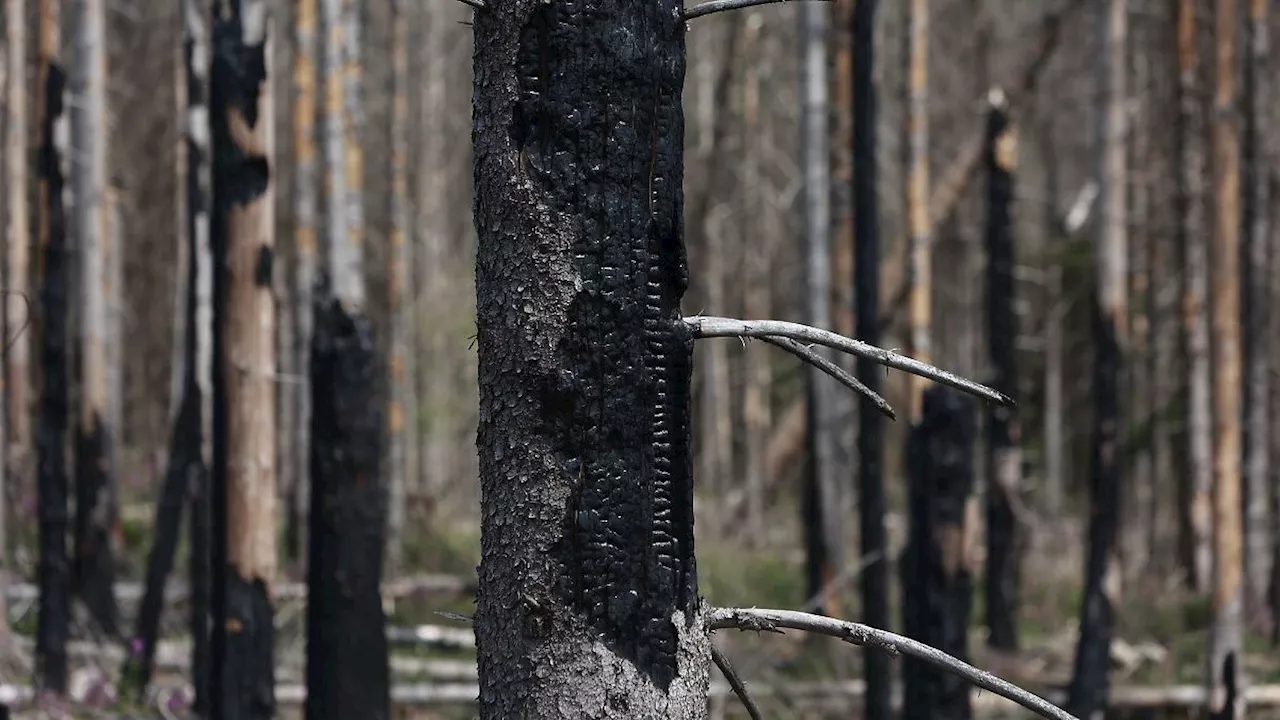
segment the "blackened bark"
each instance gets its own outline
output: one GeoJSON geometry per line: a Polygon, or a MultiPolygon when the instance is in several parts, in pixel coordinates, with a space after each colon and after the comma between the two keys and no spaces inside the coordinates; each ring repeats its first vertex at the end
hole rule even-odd
{"type": "Polygon", "coordinates": [[[476,624],[482,718],[704,718],[710,658],[694,564],[689,402],[692,337],[679,316],[686,277],[682,222],[684,26],[678,1],[592,0],[576,4],[519,0],[490,6],[475,16],[474,153],[480,408],[478,438],[482,495],[482,551],[476,624]]]}
{"type": "MultiPolygon", "coordinates": [[[[969,398],[952,389],[934,386],[924,392],[922,422],[910,431],[906,462],[910,487],[910,540],[903,555],[901,568],[904,608],[903,621],[906,635],[967,661],[967,633],[972,597],[972,576],[965,557],[966,537],[965,508],[973,487],[973,449],[976,438],[975,408],[969,398]]],[[[904,691],[904,717],[910,720],[967,720],[972,717],[969,685],[965,680],[918,659],[907,658],[903,660],[904,691]]]]}
{"type": "MultiPolygon", "coordinates": [[[[992,103],[988,119],[986,159],[988,174],[987,261],[987,304],[989,361],[993,371],[992,386],[1010,397],[1017,398],[1016,342],[1018,331],[1014,305],[1014,248],[1011,210],[1016,166],[1015,132],[1003,102],[992,103]]],[[[986,492],[987,552],[985,579],[986,618],[990,647],[1008,651],[1017,650],[1017,613],[1019,566],[1016,525],[1012,501],[1020,486],[1021,458],[1019,450],[1020,428],[1014,407],[989,405],[987,425],[988,480],[986,492]]]]}
{"type": "Polygon", "coordinates": [[[271,178],[269,149],[260,134],[270,120],[266,87],[267,9],[261,0],[217,0],[213,14],[210,113],[212,148],[212,192],[211,239],[215,261],[214,288],[213,454],[211,540],[213,583],[209,693],[211,716],[230,720],[274,717],[273,609],[268,585],[274,573],[274,528],[258,527],[264,507],[273,511],[275,488],[259,487],[266,480],[261,465],[274,461],[274,451],[262,454],[256,444],[272,433],[270,411],[256,405],[271,402],[261,383],[272,381],[257,364],[273,344],[251,336],[272,317],[256,301],[257,292],[270,292],[272,253],[269,237],[260,235],[271,178]]]}
{"type": "Polygon", "coordinates": [[[383,416],[378,367],[370,323],[366,318],[348,313],[340,302],[321,293],[317,301],[310,369],[312,401],[311,496],[314,505],[310,511],[307,626],[307,718],[390,718],[388,651],[380,585],[382,575],[387,493],[381,480],[383,416]]]}
{"type": "MultiPolygon", "coordinates": [[[[880,336],[879,305],[879,241],[877,168],[875,130],[877,117],[874,72],[874,23],[878,0],[860,0],[855,9],[852,28],[854,48],[853,96],[854,200],[856,244],[854,273],[856,326],[857,338],[871,344],[878,344],[880,336]]],[[[889,629],[889,618],[887,598],[888,573],[884,555],[886,541],[883,520],[885,504],[882,470],[882,414],[872,403],[859,403],[858,419],[860,550],[863,557],[874,556],[879,558],[868,564],[861,576],[863,622],[877,628],[889,629]]],[[[864,657],[867,688],[865,716],[868,720],[887,720],[891,715],[890,661],[888,656],[871,648],[864,648],[864,657]]],[[[880,392],[884,371],[868,358],[858,358],[857,374],[872,392],[880,392]]]]}
{"type": "Polygon", "coordinates": [[[189,570],[191,601],[189,628],[192,636],[192,660],[191,673],[193,688],[193,713],[198,717],[210,717],[212,685],[211,670],[213,666],[211,625],[212,617],[212,492],[209,467],[202,463],[193,469],[189,487],[189,570]]]}
{"type": "MultiPolygon", "coordinates": [[[[829,616],[834,615],[831,605],[834,599],[834,593],[824,593],[833,574],[823,521],[824,514],[823,499],[814,460],[814,433],[807,431],[806,440],[808,462],[804,470],[801,509],[802,531],[805,549],[805,567],[806,593],[808,598],[819,598],[815,611],[829,616]]],[[[812,403],[807,403],[806,408],[809,415],[809,422],[813,423],[812,403]]]]}
{"type": "Polygon", "coordinates": [[[165,584],[173,566],[181,529],[181,520],[188,495],[191,473],[200,471],[199,440],[199,406],[193,403],[193,395],[184,385],[184,392],[171,435],[168,465],[156,507],[152,545],[148,556],[144,594],[139,609],[129,655],[126,660],[123,677],[139,698],[144,693],[151,679],[164,602],[165,584]]]}
{"type": "Polygon", "coordinates": [[[37,438],[38,471],[37,486],[40,545],[38,572],[40,596],[37,633],[37,680],[42,687],[61,693],[66,691],[68,674],[66,648],[70,619],[70,577],[66,541],[68,518],[68,474],[65,450],[69,404],[67,385],[69,377],[68,346],[68,311],[69,273],[66,240],[67,228],[63,198],[64,181],[59,146],[54,132],[64,110],[65,75],[59,64],[52,62],[45,65],[38,172],[41,185],[41,228],[44,257],[44,271],[41,290],[42,332],[41,336],[43,388],[37,438]]]}
{"type": "Polygon", "coordinates": [[[106,635],[115,639],[119,634],[118,613],[113,590],[115,576],[111,535],[116,520],[109,468],[113,466],[108,455],[111,449],[104,420],[95,413],[94,417],[78,426],[76,436],[74,546],[72,573],[73,592],[85,605],[94,621],[106,635]]]}

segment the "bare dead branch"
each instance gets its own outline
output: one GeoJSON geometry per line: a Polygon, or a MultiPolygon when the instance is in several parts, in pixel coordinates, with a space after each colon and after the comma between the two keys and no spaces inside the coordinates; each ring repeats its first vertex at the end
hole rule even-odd
{"type": "Polygon", "coordinates": [[[707,623],[710,630],[727,629],[780,632],[779,628],[790,628],[834,637],[858,646],[875,647],[895,656],[900,654],[910,656],[949,671],[967,680],[974,685],[1006,698],[1044,717],[1056,720],[1076,720],[1074,716],[1040,697],[932,647],[901,635],[859,624],[797,611],[768,609],[717,608],[710,612],[707,623]]]}
{"type": "Polygon", "coordinates": [[[761,336],[760,340],[786,350],[840,382],[841,384],[869,400],[891,419],[896,419],[896,413],[883,397],[873,391],[846,370],[806,345],[790,338],[775,336],[761,336]]]}
{"type": "MultiPolygon", "coordinates": [[[[786,2],[789,0],[710,0],[686,9],[683,16],[686,20],[715,13],[740,9],[759,5],[786,2]]],[[[816,0],[820,1],[831,1],[829,0],[816,0]]]]}
{"type": "Polygon", "coordinates": [[[993,389],[922,362],[833,332],[793,322],[773,320],[744,320],[705,316],[691,316],[684,318],[696,338],[733,337],[784,337],[799,341],[819,344],[854,355],[871,359],[882,365],[917,375],[999,404],[1011,407],[1017,406],[1013,399],[993,389]]]}
{"type": "Polygon", "coordinates": [[[460,2],[473,8],[477,10],[483,10],[486,8],[486,4],[481,0],[457,0],[460,2]]]}
{"type": "Polygon", "coordinates": [[[752,720],[763,720],[763,715],[749,694],[742,680],[738,675],[727,658],[719,648],[712,644],[711,649],[712,659],[725,677],[731,688],[743,704],[752,720]]]}

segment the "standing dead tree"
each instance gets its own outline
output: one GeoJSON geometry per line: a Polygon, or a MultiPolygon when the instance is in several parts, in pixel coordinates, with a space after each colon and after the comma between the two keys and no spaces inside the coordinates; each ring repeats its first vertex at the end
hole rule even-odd
{"type": "Polygon", "coordinates": [[[3,365],[8,433],[0,438],[0,443],[12,443],[6,457],[13,474],[24,482],[29,482],[32,443],[29,389],[31,385],[30,360],[33,333],[29,332],[32,306],[29,283],[31,241],[29,207],[27,68],[27,5],[25,0],[6,0],[7,60],[9,79],[6,92],[5,163],[7,201],[6,267],[4,304],[6,335],[3,341],[3,365]]]}
{"type": "Polygon", "coordinates": [[[1096,411],[1089,482],[1090,511],[1085,576],[1086,585],[1068,707],[1076,716],[1088,718],[1105,707],[1108,692],[1111,642],[1114,629],[1115,611],[1120,599],[1121,565],[1115,556],[1123,471],[1119,433],[1121,388],[1120,381],[1127,343],[1126,279],[1126,181],[1127,175],[1125,133],[1127,0],[1107,0],[1098,4],[1100,82],[1097,144],[1099,156],[1100,216],[1094,243],[1095,300],[1093,306],[1093,331],[1095,344],[1093,390],[1096,411]]]}
{"type": "MultiPolygon", "coordinates": [[[[912,429],[906,448],[910,487],[910,540],[901,562],[904,632],[911,637],[964,660],[967,656],[967,637],[972,597],[972,570],[967,552],[973,530],[966,522],[966,510],[973,488],[973,448],[975,441],[975,410],[970,399],[949,388],[931,387],[924,392],[921,422],[912,429]]],[[[904,717],[910,720],[942,719],[966,720],[972,716],[969,686],[963,680],[921,660],[909,658],[904,663],[904,717]]]]}
{"type": "Polygon", "coordinates": [[[1212,351],[1213,483],[1213,568],[1212,581],[1213,618],[1210,636],[1209,700],[1207,709],[1215,719],[1238,720],[1244,717],[1244,694],[1240,685],[1242,668],[1243,568],[1240,443],[1241,378],[1240,335],[1240,153],[1237,120],[1237,6],[1235,0],[1219,0],[1215,5],[1215,63],[1211,141],[1213,197],[1213,219],[1210,257],[1210,335],[1212,351]]]}
{"type": "MultiPolygon", "coordinates": [[[[992,385],[1014,398],[1017,390],[1016,345],[1018,330],[1015,312],[1014,271],[1015,264],[1012,209],[1017,158],[1017,131],[1009,116],[1004,94],[997,89],[990,96],[986,158],[987,172],[987,331],[989,360],[993,373],[992,385]]],[[[1019,571],[1018,529],[1014,509],[1019,501],[1022,456],[1020,450],[1021,432],[1015,409],[1009,406],[992,406],[987,421],[988,482],[986,486],[987,508],[987,554],[985,580],[986,615],[990,647],[1005,651],[1017,650],[1017,610],[1019,571]]]]}
{"type": "Polygon", "coordinates": [[[276,574],[275,379],[275,306],[272,284],[274,246],[271,173],[274,116],[268,84],[270,19],[266,0],[214,0],[210,105],[212,161],[212,199],[211,232],[215,259],[214,342],[213,553],[214,588],[210,682],[211,717],[224,718],[269,718],[274,715],[273,588],[276,574]]]}
{"type": "Polygon", "coordinates": [[[104,0],[85,0],[78,14],[77,43],[73,89],[77,101],[73,106],[73,172],[79,276],[81,392],[75,447],[75,512],[72,580],[74,593],[84,602],[94,620],[109,637],[118,635],[118,611],[112,591],[115,576],[113,547],[116,528],[115,465],[116,428],[111,424],[120,389],[113,381],[111,345],[116,339],[111,318],[118,310],[112,303],[113,266],[119,259],[120,251],[113,236],[108,188],[106,84],[106,10],[104,0]]]}
{"type": "Polygon", "coordinates": [[[66,692],[68,676],[66,648],[70,619],[70,579],[66,541],[68,514],[68,473],[65,451],[68,409],[68,295],[70,282],[68,265],[65,172],[65,158],[68,133],[64,118],[66,78],[59,55],[61,12],[58,0],[39,0],[39,26],[37,103],[40,138],[38,170],[39,176],[37,213],[39,241],[43,256],[41,298],[41,399],[37,444],[37,494],[40,542],[39,566],[40,601],[37,632],[37,683],[57,693],[66,692]]]}
{"type": "Polygon", "coordinates": [[[476,270],[480,401],[478,441],[482,490],[482,553],[476,618],[480,718],[704,718],[710,666],[714,663],[710,632],[730,628],[771,632],[790,626],[933,662],[1052,718],[1070,715],[918,642],[871,627],[786,610],[711,609],[698,595],[693,544],[690,379],[694,342],[710,337],[766,338],[867,393],[877,414],[888,409],[867,387],[805,345],[813,343],[953,385],[998,403],[1010,401],[993,390],[869,344],[797,323],[680,316],[680,301],[687,283],[682,226],[684,21],[717,8],[741,6],[740,0],[684,10],[672,0],[643,4],[615,0],[592,0],[583,6],[522,0],[485,6],[475,14],[474,144],[475,212],[479,241],[476,270]]]}
{"type": "Polygon", "coordinates": [[[410,352],[414,314],[406,301],[412,260],[410,237],[407,172],[409,160],[408,94],[411,83],[409,75],[408,26],[410,17],[404,0],[392,0],[391,39],[392,105],[389,126],[392,171],[390,205],[391,228],[388,241],[387,296],[390,318],[388,323],[389,339],[387,430],[388,435],[387,470],[388,502],[387,535],[387,564],[394,572],[400,565],[406,514],[406,484],[409,477],[407,460],[410,450],[411,429],[416,422],[417,409],[411,389],[415,371],[414,354],[410,352]]]}

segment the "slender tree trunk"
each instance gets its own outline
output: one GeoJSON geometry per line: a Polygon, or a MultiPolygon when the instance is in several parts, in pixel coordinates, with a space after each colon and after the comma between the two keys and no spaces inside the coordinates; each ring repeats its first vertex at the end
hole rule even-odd
{"type": "Polygon", "coordinates": [[[1126,279],[1127,242],[1126,231],[1126,62],[1127,0],[1108,0],[1098,3],[1101,46],[1099,136],[1101,199],[1100,217],[1095,244],[1096,295],[1093,312],[1095,346],[1094,379],[1095,422],[1090,475],[1090,515],[1085,588],[1073,678],[1070,686],[1068,708],[1076,717],[1089,718],[1106,706],[1115,611],[1120,601],[1122,567],[1115,556],[1123,474],[1119,425],[1122,415],[1120,382],[1127,342],[1126,279]]]}
{"type": "MultiPolygon", "coordinates": [[[[965,552],[972,529],[966,521],[966,509],[974,486],[973,457],[976,434],[975,410],[972,400],[949,388],[935,387],[924,390],[922,421],[913,428],[908,441],[906,462],[910,487],[910,538],[900,566],[904,601],[903,624],[907,635],[959,658],[967,659],[967,638],[972,598],[972,570],[965,552]]],[[[966,720],[972,717],[969,683],[918,660],[908,658],[904,663],[904,718],[911,720],[966,720]]]]}
{"type": "Polygon", "coordinates": [[[37,635],[37,683],[59,694],[67,691],[67,645],[70,617],[70,577],[66,544],[68,513],[68,474],[65,453],[67,415],[68,347],[67,327],[69,287],[64,187],[64,158],[68,133],[63,115],[66,78],[59,55],[60,9],[58,0],[39,0],[39,56],[38,101],[40,139],[38,210],[38,235],[43,255],[41,299],[41,363],[43,383],[37,444],[38,466],[37,481],[40,535],[39,575],[40,595],[37,635]]]}
{"type": "Polygon", "coordinates": [[[116,427],[111,426],[111,407],[117,403],[110,365],[111,266],[118,249],[113,247],[107,173],[105,5],[102,0],[84,0],[78,18],[73,134],[75,204],[79,270],[81,386],[76,445],[75,524],[72,578],[74,590],[85,604],[96,623],[110,636],[118,635],[118,613],[113,593],[116,502],[114,492],[116,427]]]}
{"type": "Polygon", "coordinates": [[[8,221],[6,239],[7,271],[4,301],[7,337],[4,354],[7,420],[7,434],[0,437],[0,443],[11,443],[7,459],[18,482],[25,483],[31,474],[30,464],[33,451],[29,391],[31,386],[30,361],[33,334],[29,325],[35,303],[29,286],[31,235],[29,219],[28,148],[27,61],[27,6],[25,0],[5,0],[9,77],[6,102],[8,110],[5,144],[8,221]]]}
{"type": "MultiPolygon", "coordinates": [[[[993,373],[993,386],[1011,397],[1017,398],[1015,287],[1013,274],[1015,262],[1012,214],[1015,175],[1017,167],[1017,131],[1010,121],[1003,93],[993,93],[988,122],[987,312],[989,360],[993,373]]],[[[984,579],[989,646],[1002,651],[1015,651],[1018,646],[1017,632],[1019,568],[1017,528],[1013,511],[1021,483],[1020,423],[1013,408],[990,406],[987,422],[987,469],[990,474],[987,484],[987,567],[984,579]]]]}
{"type": "MultiPolygon", "coordinates": [[[[7,650],[10,642],[10,630],[7,618],[7,605],[5,595],[7,584],[7,505],[6,501],[11,473],[8,461],[9,441],[6,420],[9,392],[6,386],[7,368],[3,366],[3,353],[0,349],[0,652],[7,650]]],[[[6,90],[23,81],[25,62],[15,65],[11,78],[8,71],[10,58],[6,52],[0,55],[0,82],[6,90]]],[[[0,348],[7,349],[9,333],[4,317],[0,315],[0,348]]],[[[6,92],[5,101],[5,129],[12,123],[12,111],[9,102],[11,95],[6,92]]],[[[7,257],[0,261],[0,289],[6,289],[5,281],[7,274],[4,267],[7,257]]],[[[8,206],[10,198],[7,193],[0,205],[7,208],[4,216],[7,226],[9,218],[8,206]]],[[[5,39],[6,51],[10,37],[15,33],[8,28],[5,39]]],[[[11,181],[9,169],[6,163],[5,182],[11,181]]],[[[5,150],[11,151],[6,133],[5,150]]],[[[12,242],[11,238],[6,237],[6,242],[12,242]]]]}
{"type": "Polygon", "coordinates": [[[693,552],[689,395],[693,344],[678,309],[686,284],[682,227],[684,25],[676,0],[647,3],[592,0],[574,14],[565,3],[498,3],[475,15],[475,213],[479,239],[477,282],[480,407],[478,438],[482,492],[482,554],[476,625],[479,656],[481,718],[704,718],[710,649],[701,621],[693,552]],[[642,96],[646,102],[618,103],[610,98],[642,96]],[[594,41],[633,36],[635,43],[594,41]],[[610,114],[590,111],[608,104],[610,114]]]}
{"type": "Polygon", "coordinates": [[[1248,56],[1245,61],[1244,114],[1245,169],[1244,218],[1247,272],[1245,286],[1243,346],[1246,372],[1244,399],[1246,423],[1244,437],[1245,476],[1246,580],[1246,607],[1255,629],[1268,633],[1275,619],[1270,615],[1267,594],[1272,570],[1271,523],[1275,522],[1271,510],[1270,373],[1269,331],[1273,300],[1270,273],[1271,238],[1269,176],[1274,160],[1268,134],[1273,132],[1271,105],[1267,1],[1249,0],[1247,26],[1248,56]]]}
{"type": "MultiPolygon", "coordinates": [[[[1131,230],[1128,239],[1128,290],[1130,301],[1130,344],[1126,367],[1125,383],[1128,410],[1123,422],[1125,442],[1129,449],[1125,462],[1129,471],[1126,486],[1128,493],[1122,500],[1126,513],[1122,518],[1121,555],[1126,565],[1125,578],[1154,577],[1156,572],[1155,548],[1151,543],[1156,495],[1152,461],[1152,444],[1155,413],[1149,364],[1152,350],[1151,328],[1147,300],[1154,278],[1148,265],[1148,250],[1152,241],[1149,209],[1150,197],[1148,181],[1151,153],[1150,132],[1133,132],[1126,137],[1131,170],[1128,190],[1131,206],[1127,213],[1131,230]]],[[[1148,111],[1151,82],[1147,72],[1148,52],[1131,53],[1128,65],[1132,90],[1130,121],[1135,128],[1150,127],[1148,111]]],[[[1135,48],[1151,47],[1150,41],[1143,32],[1145,18],[1135,17],[1129,43],[1135,48]]]]}
{"type": "Polygon", "coordinates": [[[1053,123],[1047,120],[1039,130],[1041,148],[1045,165],[1044,203],[1046,236],[1053,240],[1046,265],[1045,318],[1043,437],[1045,479],[1043,509],[1050,518],[1059,518],[1066,491],[1067,461],[1069,455],[1066,434],[1066,399],[1064,369],[1065,302],[1063,298],[1062,263],[1059,258],[1068,239],[1059,216],[1059,167],[1053,134],[1053,123]]]}
{"type": "MultiPolygon", "coordinates": [[[[930,362],[932,236],[929,208],[928,48],[929,44],[929,0],[908,0],[902,5],[907,15],[906,90],[907,115],[905,145],[906,186],[905,201],[908,230],[907,275],[908,291],[908,309],[907,354],[923,362],[930,362]]],[[[928,380],[907,373],[909,420],[914,426],[922,420],[923,394],[928,380]]]]}
{"type": "Polygon", "coordinates": [[[264,0],[221,0],[215,4],[210,112],[213,158],[213,208],[211,228],[218,270],[215,296],[214,455],[214,547],[213,659],[210,676],[213,718],[268,718],[275,714],[272,587],[276,576],[276,499],[274,431],[275,317],[271,267],[274,250],[271,175],[274,114],[267,82],[270,60],[268,7],[264,0]]]}
{"type": "Polygon", "coordinates": [[[1180,434],[1178,445],[1186,451],[1179,464],[1180,528],[1179,553],[1182,565],[1195,590],[1207,591],[1210,585],[1212,512],[1210,497],[1213,455],[1211,428],[1209,339],[1206,304],[1208,289],[1208,248],[1204,180],[1207,174],[1205,111],[1199,77],[1201,72],[1197,12],[1208,10],[1199,0],[1178,0],[1177,18],[1179,118],[1175,129],[1178,148],[1178,243],[1182,272],[1182,323],[1179,347],[1187,373],[1183,393],[1187,400],[1185,438],[1180,434]]]}
{"type": "MultiPolygon", "coordinates": [[[[800,8],[803,61],[802,143],[804,176],[805,286],[804,301],[808,323],[817,327],[830,327],[830,246],[831,224],[828,129],[829,106],[827,96],[827,7],[821,3],[804,3],[800,8]]],[[[839,393],[838,386],[827,374],[810,366],[806,375],[808,422],[808,453],[805,527],[807,554],[808,597],[818,596],[826,588],[842,565],[839,488],[837,482],[839,420],[832,413],[832,398],[839,393]]],[[[821,605],[824,612],[835,613],[835,597],[825,593],[821,605]]],[[[834,362],[834,354],[828,351],[824,355],[834,362]]]]}
{"type": "Polygon", "coordinates": [[[393,573],[400,567],[405,522],[406,458],[410,435],[405,419],[416,416],[412,379],[414,370],[413,354],[409,351],[413,313],[406,301],[411,263],[409,239],[410,235],[407,178],[408,154],[408,94],[410,85],[408,55],[408,19],[405,0],[393,0],[391,7],[392,107],[389,130],[391,151],[391,227],[389,241],[387,281],[390,339],[388,417],[388,511],[387,564],[393,573]]]}
{"type": "MultiPolygon", "coordinates": [[[[305,379],[310,370],[310,358],[315,309],[313,300],[317,263],[317,190],[318,186],[315,123],[318,108],[316,50],[317,0],[295,0],[293,19],[293,136],[294,184],[292,201],[293,209],[295,265],[293,269],[294,365],[297,373],[305,379]]],[[[307,517],[310,488],[310,450],[311,394],[309,383],[301,382],[293,386],[291,396],[294,407],[294,433],[289,450],[293,455],[292,463],[295,473],[289,495],[286,534],[286,549],[289,557],[300,564],[305,558],[307,517]]]]}
{"type": "MultiPolygon", "coordinates": [[[[877,0],[859,0],[853,16],[853,144],[855,235],[855,317],[857,336],[866,343],[877,344],[880,336],[879,297],[879,214],[876,148],[876,106],[874,28],[877,0]]],[[[863,622],[886,630],[889,625],[887,592],[888,578],[884,521],[885,501],[882,471],[883,449],[883,416],[870,402],[858,404],[859,501],[860,550],[863,557],[877,557],[862,571],[861,580],[863,622]]],[[[891,710],[890,664],[887,656],[867,648],[864,655],[867,690],[865,712],[866,720],[888,720],[891,710]]],[[[883,384],[884,371],[867,358],[858,358],[857,374],[871,391],[879,391],[883,384]]]]}
{"type": "Polygon", "coordinates": [[[1212,593],[1214,614],[1210,640],[1210,685],[1209,710],[1215,718],[1244,718],[1244,693],[1241,687],[1242,585],[1241,425],[1240,280],[1239,140],[1234,113],[1239,110],[1236,94],[1236,40],[1238,20],[1235,0],[1217,0],[1215,18],[1215,76],[1212,131],[1212,179],[1214,194],[1212,249],[1210,256],[1210,328],[1213,368],[1213,574],[1212,593]]]}

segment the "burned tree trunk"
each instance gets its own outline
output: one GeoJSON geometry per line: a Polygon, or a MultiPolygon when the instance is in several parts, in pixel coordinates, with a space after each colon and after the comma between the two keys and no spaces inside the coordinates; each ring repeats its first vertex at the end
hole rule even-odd
{"type": "MultiPolygon", "coordinates": [[[[875,131],[877,114],[876,107],[874,28],[877,0],[859,0],[853,16],[854,69],[853,78],[853,143],[855,232],[854,305],[857,337],[868,343],[877,344],[880,336],[879,299],[879,255],[878,188],[875,131]]],[[[859,406],[857,445],[859,458],[858,466],[860,550],[862,556],[874,558],[861,574],[863,621],[873,627],[887,628],[889,624],[887,592],[888,570],[883,555],[886,548],[884,521],[885,501],[882,471],[883,416],[871,403],[861,402],[859,406]]],[[[888,657],[868,648],[864,654],[867,689],[865,713],[868,720],[887,720],[891,715],[890,663],[888,657]]],[[[873,393],[880,390],[884,373],[869,358],[858,358],[857,375],[873,393]]]]}
{"type": "MultiPolygon", "coordinates": [[[[907,15],[907,119],[905,143],[906,186],[905,201],[908,230],[907,270],[908,306],[907,354],[923,362],[930,362],[931,308],[932,231],[929,207],[928,60],[929,32],[929,0],[909,0],[902,5],[907,15]]],[[[922,418],[924,391],[928,380],[914,375],[907,375],[909,418],[912,423],[919,423],[922,418]]]]}
{"type": "Polygon", "coordinates": [[[273,236],[271,170],[273,113],[267,83],[269,14],[265,0],[219,0],[214,9],[210,112],[213,168],[211,233],[216,261],[214,357],[213,546],[214,555],[213,652],[210,676],[213,718],[268,718],[274,715],[274,688],[272,587],[276,573],[276,499],[274,431],[275,315],[272,281],[273,236]]]}
{"type": "Polygon", "coordinates": [[[391,226],[388,242],[387,295],[390,318],[387,425],[388,459],[387,479],[388,493],[387,564],[393,573],[399,567],[406,513],[407,456],[417,407],[413,393],[414,357],[410,351],[414,316],[407,294],[412,263],[410,236],[407,169],[409,161],[408,122],[408,97],[411,81],[409,76],[407,3],[403,0],[392,0],[392,108],[389,127],[392,167],[390,208],[391,226]]]}
{"type": "Polygon", "coordinates": [[[81,393],[75,448],[75,510],[72,586],[100,628],[111,637],[118,634],[118,613],[113,592],[116,501],[114,483],[116,429],[111,421],[119,390],[113,382],[109,347],[113,342],[109,314],[115,311],[110,299],[114,258],[120,253],[112,238],[107,189],[106,46],[105,32],[106,10],[103,0],[87,0],[81,9],[78,26],[73,129],[75,204],[79,272],[81,393]]]}
{"type": "MultiPolygon", "coordinates": [[[[975,411],[971,400],[954,390],[935,386],[924,392],[921,422],[912,429],[907,446],[907,463],[910,488],[910,539],[901,564],[904,605],[903,619],[905,634],[963,660],[967,658],[967,636],[972,594],[972,574],[964,551],[973,528],[966,526],[966,506],[973,488],[973,448],[975,441],[975,411]]],[[[919,660],[910,657],[904,661],[904,717],[910,720],[966,720],[972,716],[969,685],[963,680],[919,660]]]]}
{"type": "Polygon", "coordinates": [[[1126,177],[1125,126],[1127,1],[1110,0],[1099,4],[1098,29],[1102,40],[1099,144],[1100,218],[1094,248],[1096,296],[1092,307],[1095,345],[1093,388],[1096,413],[1089,484],[1090,512],[1085,575],[1086,584],[1068,708],[1076,717],[1087,718],[1105,707],[1108,692],[1111,643],[1123,569],[1115,556],[1123,471],[1119,433],[1121,413],[1121,375],[1127,342],[1126,279],[1127,244],[1125,218],[1126,177]]]}
{"type": "Polygon", "coordinates": [[[380,479],[383,430],[377,366],[370,322],[342,301],[322,293],[317,305],[312,362],[312,509],[310,513],[307,630],[307,717],[315,719],[347,717],[390,718],[390,677],[380,583],[387,497],[380,479]]]}
{"type": "Polygon", "coordinates": [[[1212,457],[1209,338],[1206,306],[1209,274],[1204,178],[1207,174],[1205,111],[1200,81],[1201,67],[1197,13],[1208,10],[1199,0],[1177,0],[1177,37],[1179,114],[1175,133],[1178,157],[1177,188],[1178,207],[1177,240],[1182,279],[1181,289],[1183,319],[1178,347],[1186,373],[1182,391],[1187,400],[1186,422],[1176,442],[1184,451],[1178,475],[1179,505],[1179,559],[1195,590],[1206,591],[1210,584],[1212,512],[1210,498],[1212,482],[1212,457]]]}
{"type": "Polygon", "coordinates": [[[1235,0],[1217,0],[1215,16],[1215,74],[1212,133],[1213,230],[1210,257],[1210,326],[1213,374],[1212,394],[1213,440],[1213,619],[1210,636],[1209,711],[1214,718],[1244,718],[1244,695],[1241,680],[1243,569],[1240,445],[1241,428],[1240,287],[1239,139],[1236,124],[1236,40],[1238,20],[1235,0]]]}
{"type": "Polygon", "coordinates": [[[678,308],[686,285],[682,223],[684,22],[676,0],[647,3],[592,0],[579,7],[526,1],[493,4],[475,16],[474,139],[480,411],[478,441],[482,490],[482,554],[477,622],[481,718],[704,718],[710,659],[694,565],[689,400],[693,337],[678,308]]]}
{"type": "Polygon", "coordinates": [[[1274,161],[1269,138],[1273,131],[1270,84],[1267,0],[1249,0],[1247,25],[1248,55],[1244,63],[1243,113],[1244,121],[1244,221],[1248,277],[1245,281],[1243,344],[1246,378],[1244,401],[1245,516],[1246,609],[1256,630],[1269,631],[1276,620],[1269,610],[1267,594],[1273,570],[1272,525],[1279,519],[1271,513],[1271,465],[1273,461],[1270,431],[1270,329],[1273,297],[1271,270],[1270,170],[1274,161]]]}
{"type": "MultiPolygon", "coordinates": [[[[987,303],[989,360],[993,373],[992,385],[1010,397],[1017,397],[1016,343],[1018,331],[1014,305],[1014,243],[1011,213],[1017,160],[1017,135],[1008,115],[1004,94],[996,91],[991,99],[988,121],[987,163],[988,173],[987,262],[987,303]]],[[[1020,427],[1015,408],[989,406],[987,451],[989,480],[986,487],[987,551],[985,580],[986,616],[990,647],[1011,652],[1017,649],[1017,611],[1019,572],[1019,554],[1014,509],[1021,483],[1020,427]]]]}
{"type": "Polygon", "coordinates": [[[68,408],[68,300],[69,286],[65,207],[64,171],[66,134],[64,108],[66,78],[59,56],[60,12],[58,0],[41,0],[39,7],[39,48],[38,107],[40,132],[38,204],[38,232],[44,263],[40,303],[42,313],[41,342],[41,374],[43,381],[40,418],[37,433],[37,492],[40,544],[38,571],[40,598],[37,633],[37,682],[43,687],[58,693],[66,692],[68,671],[66,649],[70,618],[70,579],[66,542],[68,518],[68,472],[65,454],[68,408]]]}

